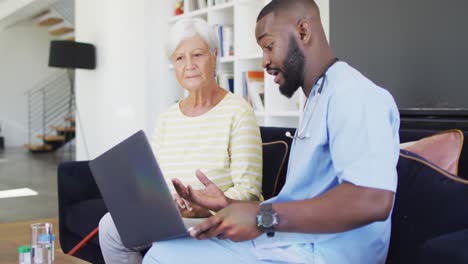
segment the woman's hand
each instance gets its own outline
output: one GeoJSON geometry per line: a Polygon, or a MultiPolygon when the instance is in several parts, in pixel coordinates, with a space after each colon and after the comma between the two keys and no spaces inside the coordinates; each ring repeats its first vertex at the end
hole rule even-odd
{"type": "Polygon", "coordinates": [[[174,201],[175,201],[181,213],[182,217],[187,218],[204,218],[209,217],[212,215],[209,210],[198,205],[194,204],[192,204],[179,196],[178,194],[173,194],[174,201]]]}
{"type": "Polygon", "coordinates": [[[197,204],[203,207],[213,211],[218,211],[230,204],[231,200],[223,194],[224,193],[199,170],[197,170],[196,175],[199,180],[206,187],[201,190],[193,190],[190,185],[186,186],[181,182],[177,179],[172,179],[172,182],[176,190],[180,197],[192,204],[197,204]]]}

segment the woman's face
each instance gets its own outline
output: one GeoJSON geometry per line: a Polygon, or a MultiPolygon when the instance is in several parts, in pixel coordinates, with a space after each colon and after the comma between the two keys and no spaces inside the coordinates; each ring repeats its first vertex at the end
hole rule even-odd
{"type": "Polygon", "coordinates": [[[211,53],[207,44],[203,39],[198,36],[194,36],[181,41],[172,55],[171,60],[174,66],[176,77],[181,86],[189,91],[193,91],[201,89],[215,82],[214,74],[216,62],[216,56],[211,53]]]}

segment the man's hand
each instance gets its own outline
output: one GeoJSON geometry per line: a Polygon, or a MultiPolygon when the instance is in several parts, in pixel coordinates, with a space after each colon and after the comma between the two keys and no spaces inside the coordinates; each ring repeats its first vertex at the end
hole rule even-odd
{"type": "Polygon", "coordinates": [[[190,185],[186,186],[181,183],[179,179],[172,179],[172,182],[179,196],[192,204],[197,204],[203,207],[213,211],[218,211],[222,209],[228,205],[231,200],[225,196],[223,192],[212,182],[199,170],[197,170],[196,175],[199,180],[205,187],[205,189],[199,190],[194,190],[190,185]]]}
{"type": "Polygon", "coordinates": [[[217,237],[221,239],[229,239],[236,242],[254,239],[263,233],[256,227],[256,216],[260,209],[258,202],[250,202],[248,203],[233,203],[228,206],[210,218],[194,227],[195,228],[189,232],[191,236],[198,239],[206,239],[214,237],[217,237]]]}

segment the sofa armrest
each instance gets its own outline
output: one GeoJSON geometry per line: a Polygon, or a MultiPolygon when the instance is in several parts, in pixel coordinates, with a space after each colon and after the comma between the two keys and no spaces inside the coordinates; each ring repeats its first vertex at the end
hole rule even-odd
{"type": "Polygon", "coordinates": [[[58,185],[58,192],[59,226],[60,236],[68,236],[69,231],[66,227],[68,212],[73,206],[83,201],[86,201],[92,199],[101,199],[101,195],[89,168],[88,161],[82,161],[78,162],[65,162],[60,164],[58,168],[58,177],[57,181],[58,185]]]}
{"type": "MultiPolygon", "coordinates": [[[[81,161],[79,162],[65,162],[60,164],[58,168],[58,194],[59,216],[59,239],[61,247],[64,252],[68,252],[75,246],[92,230],[97,226],[101,217],[107,210],[102,199],[101,195],[90,170],[88,161],[81,161]]],[[[95,238],[83,248],[77,252],[76,256],[92,263],[104,263],[101,255],[97,238],[95,238]]]]}
{"type": "Polygon", "coordinates": [[[60,164],[58,168],[58,189],[59,211],[64,208],[82,201],[93,199],[98,199],[102,197],[97,186],[90,170],[88,161],[82,161],[78,162],[65,162],[60,164]]]}

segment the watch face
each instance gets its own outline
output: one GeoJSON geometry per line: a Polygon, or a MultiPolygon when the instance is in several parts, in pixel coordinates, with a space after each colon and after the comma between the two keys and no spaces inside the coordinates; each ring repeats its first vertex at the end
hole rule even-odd
{"type": "Polygon", "coordinates": [[[273,224],[273,216],[270,214],[263,214],[261,218],[261,222],[262,226],[267,227],[271,227],[273,224]]]}

